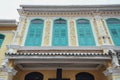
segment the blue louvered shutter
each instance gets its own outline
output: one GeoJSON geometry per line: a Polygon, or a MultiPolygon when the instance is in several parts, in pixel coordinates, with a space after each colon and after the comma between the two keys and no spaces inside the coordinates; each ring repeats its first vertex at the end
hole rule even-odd
{"type": "Polygon", "coordinates": [[[113,41],[116,46],[120,46],[120,20],[118,19],[112,18],[110,18],[106,20],[108,28],[112,37],[113,41]]]}
{"type": "Polygon", "coordinates": [[[44,21],[40,19],[34,19],[36,20],[32,20],[29,27],[28,32],[25,43],[25,46],[41,46],[42,38],[43,33],[44,21]]]}
{"type": "Polygon", "coordinates": [[[60,44],[60,38],[59,40],[60,36],[60,32],[59,25],[55,24],[54,23],[55,28],[54,26],[53,33],[53,41],[52,39],[53,46],[56,46],[60,44]]]}
{"type": "Polygon", "coordinates": [[[52,45],[55,46],[67,46],[68,44],[68,36],[67,23],[65,20],[60,18],[60,19],[55,20],[53,25],[53,29],[52,40],[52,45]]]}
{"type": "Polygon", "coordinates": [[[90,20],[82,19],[78,19],[76,22],[77,28],[78,42],[80,46],[95,46],[95,42],[93,34],[91,27],[91,25],[89,21],[90,20]]]}
{"type": "Polygon", "coordinates": [[[0,35],[0,47],[1,47],[4,40],[4,38],[5,36],[1,34],[0,35]]]}
{"type": "Polygon", "coordinates": [[[62,24],[61,27],[61,31],[59,32],[61,32],[60,36],[61,46],[67,46],[68,45],[68,41],[67,30],[67,25],[66,24],[62,24]]]}

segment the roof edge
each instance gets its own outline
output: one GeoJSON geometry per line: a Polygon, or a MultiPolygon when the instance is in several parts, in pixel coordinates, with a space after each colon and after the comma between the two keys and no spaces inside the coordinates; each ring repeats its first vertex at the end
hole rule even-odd
{"type": "Polygon", "coordinates": [[[20,5],[20,7],[31,7],[35,8],[40,7],[111,7],[109,6],[114,7],[119,7],[120,5],[120,4],[108,4],[110,5],[106,4],[107,5],[103,4],[104,5],[100,4],[102,5],[20,5]]]}
{"type": "Polygon", "coordinates": [[[0,26],[17,26],[18,22],[14,19],[0,19],[0,26]]]}

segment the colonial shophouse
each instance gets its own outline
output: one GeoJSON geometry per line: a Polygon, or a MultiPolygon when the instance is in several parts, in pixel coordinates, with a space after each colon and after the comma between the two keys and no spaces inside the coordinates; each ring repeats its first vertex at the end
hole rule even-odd
{"type": "Polygon", "coordinates": [[[63,5],[59,6],[55,5],[21,5],[19,11],[20,17],[18,27],[15,24],[12,28],[10,25],[12,22],[7,26],[1,26],[2,23],[0,23],[0,55],[1,53],[0,60],[1,65],[0,70],[0,80],[120,80],[120,64],[119,66],[120,60],[120,5],[82,5],[84,6],[78,5],[63,5]],[[6,31],[11,29],[13,31],[6,31]],[[13,32],[16,28],[18,29],[13,32]],[[2,31],[3,28],[5,31],[2,31]]]}

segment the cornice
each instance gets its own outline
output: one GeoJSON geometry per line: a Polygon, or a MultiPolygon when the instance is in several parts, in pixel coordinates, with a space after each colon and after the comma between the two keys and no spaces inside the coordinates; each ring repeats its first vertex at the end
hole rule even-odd
{"type": "Polygon", "coordinates": [[[0,19],[0,27],[17,27],[18,22],[15,20],[11,20],[13,19],[9,20],[5,19],[0,19]]]}
{"type": "Polygon", "coordinates": [[[101,50],[105,49],[110,50],[111,49],[115,50],[120,51],[120,46],[107,45],[97,46],[78,46],[74,47],[70,46],[60,46],[62,47],[56,46],[26,46],[12,45],[8,45],[6,46],[13,49],[22,50],[101,50]]]}
{"type": "Polygon", "coordinates": [[[106,76],[112,75],[117,76],[119,76],[120,74],[120,68],[118,68],[108,67],[110,68],[106,68],[108,69],[103,72],[105,75],[106,76]]]}
{"type": "Polygon", "coordinates": [[[39,53],[33,52],[27,52],[29,53],[25,52],[11,53],[6,53],[6,57],[7,55],[12,56],[19,56],[17,55],[22,56],[50,56],[48,57],[53,56],[75,56],[79,57],[77,56],[89,57],[102,56],[107,57],[105,56],[109,56],[109,54],[107,53],[99,53],[95,52],[97,53],[92,53],[86,52],[82,53],[78,52],[79,53],[75,52],[66,52],[68,53],[64,52],[58,52],[60,51],[56,52],[49,52],[45,51],[47,52],[37,52],[39,53]]]}
{"type": "Polygon", "coordinates": [[[75,9],[80,9],[78,10],[83,9],[88,9],[89,7],[89,11],[91,9],[103,9],[103,10],[108,8],[108,9],[112,8],[110,9],[119,9],[120,5],[118,4],[112,4],[114,5],[110,4],[112,5],[21,5],[19,6],[25,10],[27,10],[35,8],[38,9],[36,8],[43,9],[52,9],[57,10],[57,9],[61,10],[67,8],[65,9],[69,9],[69,10],[74,8],[75,9]]]}
{"type": "Polygon", "coordinates": [[[60,46],[62,47],[56,46],[23,46],[13,45],[9,45],[7,46],[13,49],[22,50],[102,50],[102,48],[98,46],[77,46],[79,47],[75,46],[77,47],[68,46],[64,47],[66,46],[60,46]]]}
{"type": "Polygon", "coordinates": [[[116,15],[120,14],[120,5],[63,5],[59,6],[55,5],[21,5],[20,7],[22,8],[18,9],[19,14],[22,15],[28,16],[31,15],[36,15],[34,16],[39,15],[43,15],[41,16],[46,15],[46,16],[53,15],[94,15],[99,13],[101,15],[106,15],[110,14],[108,15],[114,15],[112,14],[116,15]]]}

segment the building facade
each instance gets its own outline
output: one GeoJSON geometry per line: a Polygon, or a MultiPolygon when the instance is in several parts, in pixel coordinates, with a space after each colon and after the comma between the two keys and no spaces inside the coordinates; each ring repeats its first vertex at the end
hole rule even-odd
{"type": "Polygon", "coordinates": [[[9,66],[8,59],[5,58],[5,54],[8,49],[7,45],[11,45],[12,42],[13,44],[13,39],[17,29],[17,24],[16,20],[12,20],[0,19],[0,80],[7,80],[8,79],[8,75],[11,75],[9,74],[8,74],[8,70],[12,70],[12,67],[9,66]],[[9,67],[5,68],[6,65],[7,67],[7,63],[9,67]]]}
{"type": "MultiPolygon", "coordinates": [[[[1,74],[5,73],[3,74],[5,75],[0,75],[1,79],[2,80],[120,80],[120,64],[119,66],[120,54],[120,5],[83,5],[85,6],[76,5],[58,6],[54,5],[48,6],[49,5],[44,6],[34,5],[22,5],[19,7],[21,7],[18,11],[20,15],[19,25],[11,42],[7,44],[8,49],[1,53],[5,56],[2,60],[1,63],[1,74]]],[[[1,43],[3,43],[2,40],[1,43]]]]}

